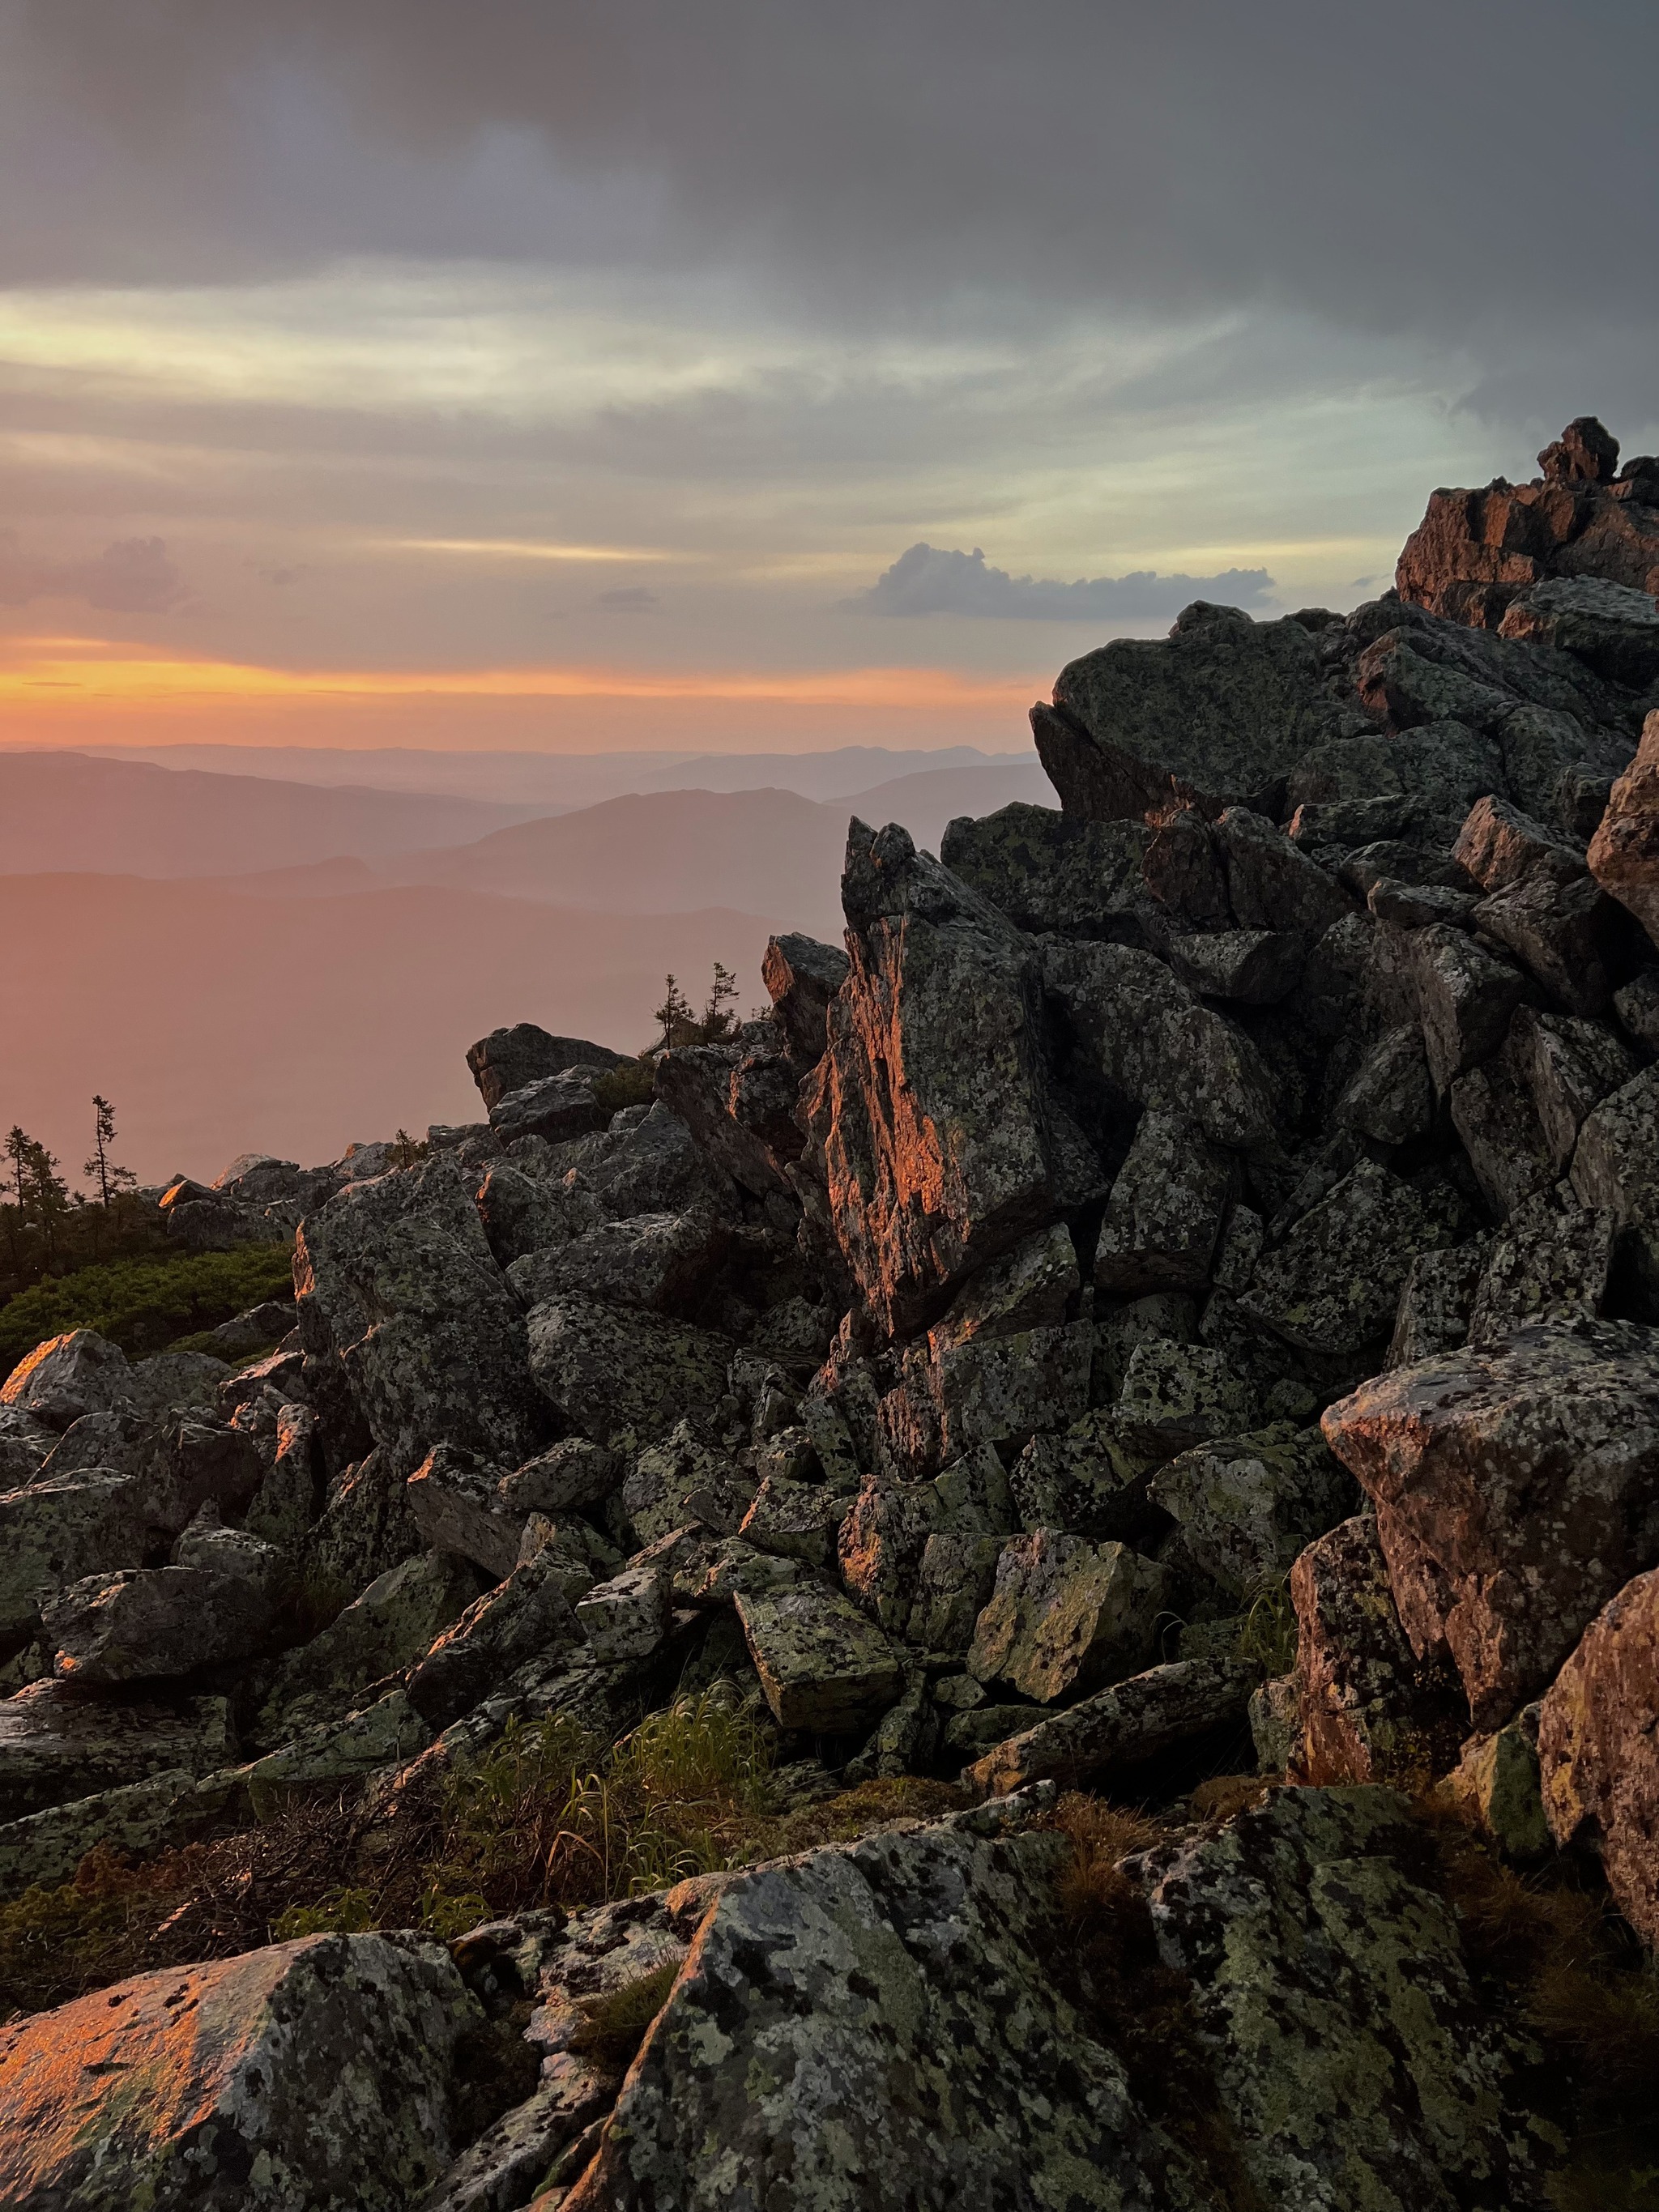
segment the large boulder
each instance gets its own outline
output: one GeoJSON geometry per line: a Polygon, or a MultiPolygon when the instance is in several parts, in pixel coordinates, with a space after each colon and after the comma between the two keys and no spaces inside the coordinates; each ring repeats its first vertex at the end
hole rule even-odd
{"type": "Polygon", "coordinates": [[[1294,1561],[1289,1587],[1297,1621],[1295,1732],[1290,1762],[1297,1779],[1316,1784],[1386,1783],[1420,1790],[1452,1765],[1467,1729],[1455,1677],[1443,1663],[1422,1663],[1400,1622],[1374,1518],[1363,1515],[1347,1520],[1310,1544],[1294,1561]]]}
{"type": "Polygon", "coordinates": [[[1030,1726],[998,1743],[964,1770],[963,1781],[989,1795],[1017,1790],[1034,1782],[1052,1778],[1069,1784],[1105,1777],[1118,1768],[1135,1766],[1222,1724],[1242,1720],[1261,1674],[1255,1664],[1231,1658],[1196,1657],[1158,1665],[1085,1698],[1066,1709],[1040,1716],[1030,1726]]]}
{"type": "Polygon", "coordinates": [[[459,1444],[512,1468],[529,1457],[544,1432],[545,1419],[530,1375],[523,1317],[490,1250],[464,1174],[453,1155],[440,1154],[404,1171],[349,1186],[302,1225],[296,1250],[295,1279],[301,1335],[312,1358],[339,1358],[353,1397],[377,1445],[406,1474],[440,1441],[459,1444]]]}
{"type": "Polygon", "coordinates": [[[1659,1569],[1632,1579],[1595,1618],[1545,1698],[1539,1720],[1538,1746],[1544,1807],[1552,1832],[1563,1846],[1584,1838],[1597,1843],[1613,1899],[1650,1948],[1659,1951],[1659,1746],[1656,1742],[1655,1716],[1659,1711],[1659,1569]]]}
{"type": "Polygon", "coordinates": [[[939,849],[945,866],[985,896],[1023,930],[1159,945],[1168,935],[1167,924],[1143,874],[1143,860],[1157,833],[1140,820],[1098,822],[1017,801],[985,817],[958,817],[946,827],[939,849]]]}
{"type": "Polygon", "coordinates": [[[1607,810],[1589,849],[1589,866],[1601,887],[1632,913],[1655,945],[1659,947],[1659,710],[1646,718],[1640,747],[1630,767],[1613,787],[1607,810]]]}
{"type": "Polygon", "coordinates": [[[1526,1328],[1488,1349],[1456,1352],[1376,1377],[1327,1410],[1322,1423],[1328,1443],[1371,1497],[1399,1617],[1419,1660],[1449,1656],[1461,1677],[1476,1727],[1496,1727],[1547,1685],[1598,1609],[1627,1579],[1659,1559],[1659,1336],[1638,1327],[1606,1321],[1526,1328]]]}
{"type": "Polygon", "coordinates": [[[42,1480],[0,1497],[0,1637],[27,1635],[38,1626],[41,1607],[86,1576],[141,1565],[150,1523],[143,1486],[131,1478],[95,1468],[81,1473],[42,1480]]]}
{"type": "Polygon", "coordinates": [[[1651,592],[1594,575],[1553,577],[1524,589],[1508,605],[1498,627],[1502,635],[1549,646],[1571,653],[1607,682],[1640,691],[1648,690],[1659,678],[1659,609],[1651,592]]]}
{"type": "Polygon", "coordinates": [[[1656,1065],[1604,1098],[1587,1116],[1578,1135],[1570,1176],[1573,1190],[1583,1206],[1605,1212],[1611,1217],[1617,1239],[1614,1261],[1630,1303],[1625,1309],[1659,1321],[1659,1066],[1656,1065]]]}
{"type": "Polygon", "coordinates": [[[353,1706],[364,1689],[417,1661],[480,1594],[480,1576],[465,1562],[441,1553],[420,1554],[383,1573],[309,1641],[288,1654],[276,1671],[255,1730],[261,1743],[274,1744],[307,1727],[339,1717],[353,1706]]]}
{"type": "Polygon", "coordinates": [[[769,939],[762,963],[763,976],[791,1058],[803,1070],[815,1066],[826,1048],[828,1006],[846,979],[850,966],[844,951],[799,933],[792,933],[769,939]]]}
{"type": "Polygon", "coordinates": [[[1132,1672],[1150,1656],[1154,1624],[1163,1601],[1165,1575],[1162,1567],[1118,1541],[1097,1546],[1054,1529],[1043,1529],[1006,1543],[997,1564],[993,1594],[978,1616],[966,1666],[981,1682],[1004,1685],[1039,1704],[1093,1688],[1104,1679],[1132,1672]]]}
{"type": "Polygon", "coordinates": [[[1041,974],[1035,948],[988,902],[915,848],[902,827],[876,832],[853,823],[842,884],[852,970],[830,1007],[828,1049],[805,1096],[810,1147],[824,1176],[836,1235],[866,1299],[889,1330],[910,1331],[938,1317],[961,1279],[1054,1216],[1060,1194],[1042,1072],[1041,974]]]}
{"type": "Polygon", "coordinates": [[[712,1333],[636,1310],[603,1304],[596,1299],[568,1294],[534,1307],[528,1319],[529,1364],[538,1388],[562,1422],[595,1443],[609,1443],[629,1432],[641,1442],[665,1436],[690,1410],[714,1408],[725,1393],[731,1346],[712,1333]]]}
{"type": "Polygon", "coordinates": [[[56,1653],[56,1672],[64,1678],[88,1686],[190,1675],[198,1668],[248,1658],[259,1648],[272,1619],[273,1599],[253,1581],[208,1566],[180,1565],[134,1569],[77,1582],[43,1610],[43,1632],[56,1653]]]}
{"type": "Polygon", "coordinates": [[[1535,604],[1546,619],[1553,603],[1532,588],[1555,576],[1601,578],[1644,595],[1659,590],[1659,514],[1654,511],[1646,477],[1638,473],[1614,483],[1619,444],[1594,417],[1578,418],[1539,456],[1541,477],[1516,486],[1499,477],[1480,490],[1443,489],[1432,493],[1424,520],[1406,544],[1395,574],[1401,597],[1455,621],[1571,647],[1575,637],[1540,622],[1506,623],[1511,605],[1535,604]]]}
{"type": "Polygon", "coordinates": [[[1174,803],[1198,804],[1211,813],[1231,801],[1276,814],[1286,773],[1309,749],[1369,726],[1368,719],[1351,704],[1345,708],[1328,688],[1314,634],[1292,617],[1258,624],[1239,610],[1199,602],[1182,611],[1164,643],[1117,639],[1066,665],[1055,683],[1053,707],[1032,709],[1036,750],[1067,814],[1106,820],[1143,814],[1174,803]]]}
{"type": "Polygon", "coordinates": [[[130,1403],[135,1394],[132,1368],[120,1348],[89,1329],[77,1329],[41,1342],[13,1369],[0,1389],[0,1406],[9,1407],[59,1431],[88,1413],[113,1410],[130,1403]]]}
{"type": "Polygon", "coordinates": [[[494,1109],[507,1095],[535,1082],[559,1075],[573,1066],[616,1067],[623,1064],[625,1056],[610,1048],[583,1040],[550,1034],[533,1024],[525,1023],[497,1029],[470,1048],[465,1058],[487,1111],[494,1109]]]}
{"type": "Polygon", "coordinates": [[[164,2212],[403,2212],[453,2155],[453,2072],[460,2037],[482,2017],[443,1949],[410,1937],[318,1936],[206,1965],[155,1972],[0,2029],[0,2197],[16,2212],[125,2212],[139,2204],[164,2212]]]}
{"type": "Polygon", "coordinates": [[[204,1776],[229,1765],[235,1749],[228,1702],[220,1697],[180,1698],[173,1693],[154,1702],[129,1698],[116,1701],[87,1696],[70,1683],[43,1679],[0,1701],[0,1802],[12,1819],[138,1782],[160,1772],[181,1770],[204,1776]]]}
{"type": "Polygon", "coordinates": [[[1073,2208],[1073,2212],[1122,2212],[1154,2203],[1188,2209],[1198,2201],[1170,2144],[1135,2108],[1122,2069],[1060,1994],[1043,1956],[1054,1892],[1069,1850],[1063,1838],[1036,1832],[999,1839],[947,1823],[909,1834],[889,1833],[743,1875],[724,1888],[625,2082],[590,2167],[565,2200],[566,2212],[715,2212],[738,2206],[788,2203],[794,2212],[854,2212],[878,2203],[1073,2208]]]}
{"type": "Polygon", "coordinates": [[[1127,1863],[1145,1888],[1164,1961],[1189,1977],[1199,2033],[1251,2194],[1248,2200],[1285,2212],[1324,2212],[1364,2205],[1369,2212],[1419,2212],[1455,2205],[1515,2206],[1541,2202],[1535,2137],[1510,2037],[1482,2002],[1463,1955],[1456,1913],[1439,1893],[1407,1799],[1384,1790],[1278,1790],[1216,1832],[1200,1832],[1127,1863]]]}
{"type": "Polygon", "coordinates": [[[840,1593],[805,1581],[780,1588],[738,1590],[736,1600],[739,1620],[769,1704],[780,1727],[823,1735],[844,1735],[870,1726],[899,1694],[903,1678],[898,1654],[884,1634],[840,1593]]]}

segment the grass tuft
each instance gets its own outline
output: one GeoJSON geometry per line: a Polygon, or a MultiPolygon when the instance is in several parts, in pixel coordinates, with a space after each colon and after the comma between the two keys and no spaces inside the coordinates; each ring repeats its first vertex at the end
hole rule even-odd
{"type": "Polygon", "coordinates": [[[669,1960],[648,1973],[610,1991],[580,2001],[582,2024],[571,2038],[568,2047],[605,2066],[622,2070],[630,2064],[653,2022],[661,2010],[679,1972],[681,1961],[669,1960]]]}

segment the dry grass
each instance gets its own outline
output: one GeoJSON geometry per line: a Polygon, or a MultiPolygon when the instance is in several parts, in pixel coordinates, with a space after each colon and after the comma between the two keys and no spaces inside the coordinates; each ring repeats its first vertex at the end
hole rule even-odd
{"type": "Polygon", "coordinates": [[[646,1975],[611,1990],[580,2001],[582,2025],[571,2038],[568,2048],[620,2072],[632,2062],[650,2026],[662,2008],[679,1971],[680,1962],[670,1960],[646,1975]]]}

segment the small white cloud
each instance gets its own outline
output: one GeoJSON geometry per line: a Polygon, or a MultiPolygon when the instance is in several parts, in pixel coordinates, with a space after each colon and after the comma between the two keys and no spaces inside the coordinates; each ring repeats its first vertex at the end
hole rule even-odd
{"type": "Polygon", "coordinates": [[[36,599],[72,599],[102,611],[137,613],[167,612],[175,609],[190,596],[185,580],[159,538],[117,541],[98,555],[55,562],[25,556],[13,532],[0,533],[0,605],[21,605],[36,599]]]}
{"type": "Polygon", "coordinates": [[[922,542],[911,546],[868,589],[842,603],[848,611],[908,617],[946,613],[1001,618],[1077,621],[1170,618],[1194,599],[1213,599],[1246,608],[1263,603],[1274,586],[1266,569],[1236,569],[1203,577],[1143,572],[1069,582],[1012,574],[987,564],[983,552],[940,550],[922,542]]]}

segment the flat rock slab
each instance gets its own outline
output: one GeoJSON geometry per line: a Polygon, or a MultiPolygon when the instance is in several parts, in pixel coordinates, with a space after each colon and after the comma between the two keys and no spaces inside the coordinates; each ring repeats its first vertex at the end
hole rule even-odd
{"type": "Polygon", "coordinates": [[[564,1420],[595,1443],[608,1443],[630,1431],[640,1442],[667,1434],[690,1408],[714,1407],[724,1393],[732,1346],[708,1331],[573,1294],[535,1306],[528,1319],[531,1370],[544,1396],[564,1420]]]}
{"type": "Polygon", "coordinates": [[[1377,1505],[1377,1531],[1401,1620],[1419,1659],[1449,1656],[1462,1679],[1477,1728],[1500,1726],[1527,1698],[1544,1689],[1597,1611],[1631,1577],[1659,1559],[1659,1334],[1626,1323],[1599,1322],[1524,1328],[1489,1350],[1457,1352],[1375,1378],[1325,1413],[1326,1439],[1377,1505]]]}
{"type": "Polygon", "coordinates": [[[728,1885],[700,1928],[689,1958],[624,2086],[592,2165],[565,2201],[565,2212],[751,2212],[787,2203],[793,2212],[865,2212],[873,2205],[1005,2207],[1018,2212],[1121,2212],[1152,2204],[1188,2209],[1198,2202],[1168,2143],[1134,2106],[1118,2060],[1088,2037],[1040,1957],[1054,1879],[1068,1850],[1062,1838],[1036,1832],[995,1840],[944,1825],[908,1834],[889,1833],[744,1876],[728,1885]]]}
{"type": "Polygon", "coordinates": [[[218,1696],[104,1703],[58,1681],[42,1680],[0,1702],[0,1802],[12,1820],[180,1768],[202,1776],[229,1765],[235,1755],[228,1701],[218,1696]]]}
{"type": "Polygon", "coordinates": [[[1034,1726],[996,1745],[965,1770],[963,1780],[992,1795],[1005,1794],[1045,1778],[1075,1783],[1117,1765],[1139,1762],[1245,1711],[1261,1672],[1249,1663],[1206,1656],[1155,1667],[1036,1722],[1034,1726]]]}
{"type": "Polygon", "coordinates": [[[800,1583],[779,1589],[740,1591],[735,1599],[739,1619],[773,1715],[781,1727],[829,1735],[848,1734],[871,1724],[900,1693],[903,1680],[898,1656],[884,1633],[842,1595],[817,1584],[800,1583]]]}
{"type": "Polygon", "coordinates": [[[0,2201],[16,2212],[398,2212],[449,2162],[448,2075],[456,2039],[476,2010],[446,1953],[431,1944],[357,1935],[310,1937],[217,1963],[148,1974],[0,2030],[0,2201]]]}

